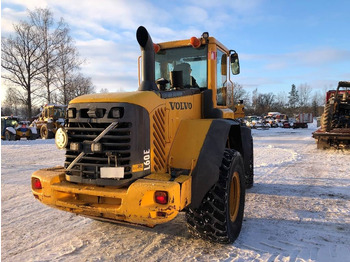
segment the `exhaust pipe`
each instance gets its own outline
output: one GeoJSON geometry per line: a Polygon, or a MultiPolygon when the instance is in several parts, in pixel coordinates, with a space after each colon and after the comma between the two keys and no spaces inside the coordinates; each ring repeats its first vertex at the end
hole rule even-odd
{"type": "Polygon", "coordinates": [[[139,87],[138,91],[158,91],[155,81],[155,54],[153,44],[151,37],[145,27],[141,26],[137,29],[136,35],[137,39],[140,46],[142,58],[142,81],[139,87]]]}

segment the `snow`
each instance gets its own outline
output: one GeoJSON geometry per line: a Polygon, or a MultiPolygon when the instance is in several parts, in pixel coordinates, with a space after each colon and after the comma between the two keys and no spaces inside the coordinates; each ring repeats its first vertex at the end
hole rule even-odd
{"type": "Polygon", "coordinates": [[[30,174],[38,169],[62,164],[64,160],[64,152],[56,149],[53,139],[29,141],[1,141],[1,164],[2,216],[1,225],[2,231],[1,244],[3,261],[342,261],[350,261],[350,151],[333,149],[327,150],[317,150],[315,142],[310,134],[317,129],[312,124],[308,129],[287,129],[277,128],[266,130],[253,130],[255,166],[255,186],[247,191],[245,216],[240,236],[233,244],[223,245],[192,238],[187,231],[184,214],[180,214],[175,220],[152,229],[130,225],[115,224],[97,221],[47,207],[43,205],[32,196],[30,185],[30,174]]]}

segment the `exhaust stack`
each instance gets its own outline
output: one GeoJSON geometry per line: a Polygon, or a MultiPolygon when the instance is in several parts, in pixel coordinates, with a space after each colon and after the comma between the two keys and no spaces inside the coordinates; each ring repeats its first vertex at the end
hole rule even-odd
{"type": "Polygon", "coordinates": [[[155,81],[155,54],[153,44],[151,37],[145,27],[141,26],[137,29],[136,35],[137,39],[140,46],[142,59],[142,81],[139,87],[138,91],[158,91],[155,81]]]}

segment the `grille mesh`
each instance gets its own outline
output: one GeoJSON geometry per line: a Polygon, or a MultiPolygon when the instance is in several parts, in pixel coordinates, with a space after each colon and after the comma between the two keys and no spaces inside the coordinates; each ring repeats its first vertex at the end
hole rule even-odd
{"type": "Polygon", "coordinates": [[[165,107],[157,109],[153,115],[153,141],[154,151],[153,157],[154,169],[156,172],[160,172],[165,170],[166,166],[165,140],[165,107]]]}
{"type": "MultiPolygon", "coordinates": [[[[117,166],[124,167],[125,177],[131,176],[130,159],[130,151],[131,147],[130,144],[131,140],[130,136],[131,130],[131,123],[126,122],[118,124],[117,128],[110,131],[99,141],[102,145],[104,153],[90,153],[85,155],[74,167],[71,171],[71,175],[80,176],[85,179],[95,179],[99,178],[100,172],[100,167],[107,166],[116,166],[116,160],[117,162],[117,166]],[[105,153],[110,151],[110,155],[105,153]]],[[[83,147],[87,147],[91,146],[90,142],[92,142],[110,123],[71,123],[69,127],[66,127],[70,142],[79,143],[83,145],[83,147]]],[[[66,167],[81,153],[77,151],[67,150],[65,165],[66,167]]]]}

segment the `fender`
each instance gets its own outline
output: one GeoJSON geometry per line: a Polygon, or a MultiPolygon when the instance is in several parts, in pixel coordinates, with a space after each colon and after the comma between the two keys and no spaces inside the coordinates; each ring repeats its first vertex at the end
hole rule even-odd
{"type": "Polygon", "coordinates": [[[37,130],[36,127],[29,127],[32,133],[33,134],[37,134],[37,130]]]}
{"type": "MultiPolygon", "coordinates": [[[[232,148],[240,152],[244,157],[244,152],[242,144],[241,126],[238,121],[226,119],[204,119],[199,120],[185,120],[180,123],[179,128],[174,139],[173,145],[170,151],[169,158],[169,164],[171,169],[192,170],[192,194],[190,208],[197,208],[200,204],[204,196],[217,181],[219,177],[219,169],[221,165],[224,152],[226,147],[232,148]]],[[[250,136],[245,131],[245,137],[250,136]]]]}
{"type": "Polygon", "coordinates": [[[7,130],[13,134],[16,135],[16,130],[12,127],[7,127],[6,130],[7,130]]]}

